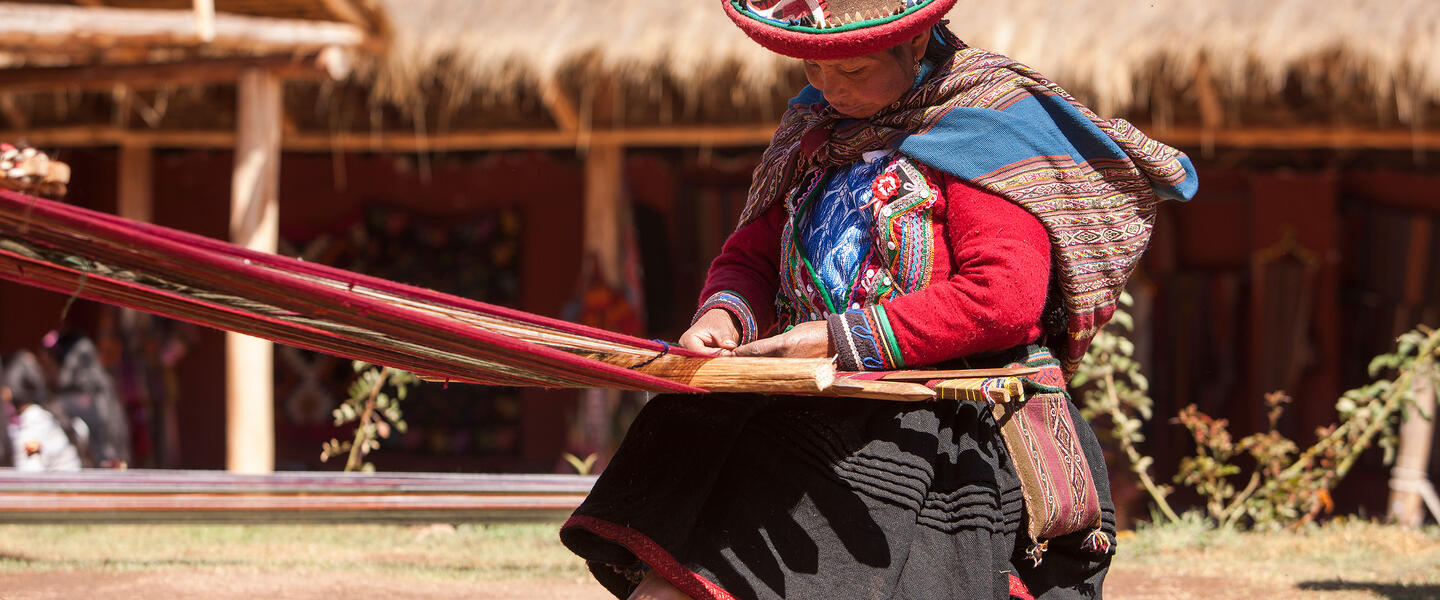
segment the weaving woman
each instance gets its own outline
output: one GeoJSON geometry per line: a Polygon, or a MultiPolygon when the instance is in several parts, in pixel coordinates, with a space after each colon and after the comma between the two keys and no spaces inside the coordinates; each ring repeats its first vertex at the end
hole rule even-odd
{"type": "Polygon", "coordinates": [[[841,370],[874,371],[936,367],[1036,367],[1024,381],[1024,412],[998,419],[984,403],[943,400],[921,404],[741,395],[657,396],[639,415],[609,467],[560,534],[603,584],[620,598],[1098,598],[1114,544],[1113,513],[1101,449],[1062,387],[1099,327],[1107,321],[1127,277],[1147,244],[1157,200],[1193,196],[1197,182],[1187,158],[1119,121],[1102,120],[1042,76],[1010,59],[964,45],[940,21],[955,0],[721,0],[730,18],[766,49],[802,60],[809,85],[794,98],[757,170],[741,221],[710,268],[700,308],[681,344],[718,355],[813,357],[837,356],[841,370]],[[1010,427],[1031,418],[1040,426],[1016,434],[1010,427]]]}

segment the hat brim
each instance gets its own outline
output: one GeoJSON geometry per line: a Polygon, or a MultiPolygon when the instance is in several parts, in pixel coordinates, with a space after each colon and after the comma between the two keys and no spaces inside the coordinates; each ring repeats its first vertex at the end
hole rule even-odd
{"type": "Polygon", "coordinates": [[[896,19],[872,26],[833,32],[814,33],[785,29],[742,13],[734,4],[733,0],[721,0],[727,15],[753,40],[769,50],[783,55],[806,60],[830,60],[860,57],[891,48],[914,38],[938,23],[955,4],[957,0],[933,0],[928,4],[896,19]]]}

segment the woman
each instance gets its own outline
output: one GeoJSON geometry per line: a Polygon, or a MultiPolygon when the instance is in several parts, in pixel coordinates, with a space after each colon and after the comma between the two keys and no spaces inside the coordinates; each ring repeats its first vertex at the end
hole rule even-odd
{"type": "Polygon", "coordinates": [[[79,471],[83,465],[77,448],[79,442],[76,438],[78,432],[66,427],[64,422],[44,407],[47,402],[48,392],[43,372],[37,359],[26,350],[14,354],[7,362],[0,381],[0,404],[13,404],[17,416],[10,434],[15,469],[23,471],[79,471]]]}
{"type": "Polygon", "coordinates": [[[610,466],[561,533],[563,542],[587,560],[598,580],[621,598],[1098,598],[1113,546],[1113,514],[1099,445],[1062,388],[1099,326],[1103,325],[1148,239],[1158,198],[1189,198],[1195,191],[1194,170],[1182,154],[1150,140],[1122,121],[1103,121],[1036,73],[1006,58],[963,45],[940,22],[955,0],[722,0],[726,12],[750,37],[771,50],[803,60],[810,85],[794,99],[758,169],[741,222],[710,269],[700,309],[680,343],[715,355],[837,357],[842,370],[1029,365],[1042,369],[1025,382],[1030,407],[1053,407],[1033,441],[1062,451],[1051,456],[1002,439],[992,411],[977,403],[941,401],[920,405],[869,401],[725,395],[656,397],[639,415],[610,466]]]}
{"type": "Polygon", "coordinates": [[[127,414],[119,399],[113,380],[101,361],[98,348],[85,334],[74,331],[62,333],[56,331],[46,336],[46,345],[57,368],[55,400],[51,406],[52,412],[76,418],[84,423],[89,433],[87,449],[94,466],[109,468],[124,468],[130,461],[130,430],[127,414]]]}

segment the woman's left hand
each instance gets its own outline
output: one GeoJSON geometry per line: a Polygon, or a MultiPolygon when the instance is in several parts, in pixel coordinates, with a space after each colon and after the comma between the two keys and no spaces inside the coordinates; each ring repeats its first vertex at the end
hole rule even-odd
{"type": "Polygon", "coordinates": [[[821,358],[833,355],[826,321],[808,321],[800,324],[783,333],[743,345],[735,349],[735,356],[760,356],[802,358],[821,358]]]}

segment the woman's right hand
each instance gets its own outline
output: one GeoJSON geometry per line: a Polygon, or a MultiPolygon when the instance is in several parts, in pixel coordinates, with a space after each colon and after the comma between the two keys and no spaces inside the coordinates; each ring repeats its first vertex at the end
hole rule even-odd
{"type": "Polygon", "coordinates": [[[739,345],[739,331],[738,326],[731,314],[723,309],[716,308],[708,311],[697,320],[680,338],[679,342],[681,346],[687,349],[716,356],[734,356],[734,351],[739,345]]]}

